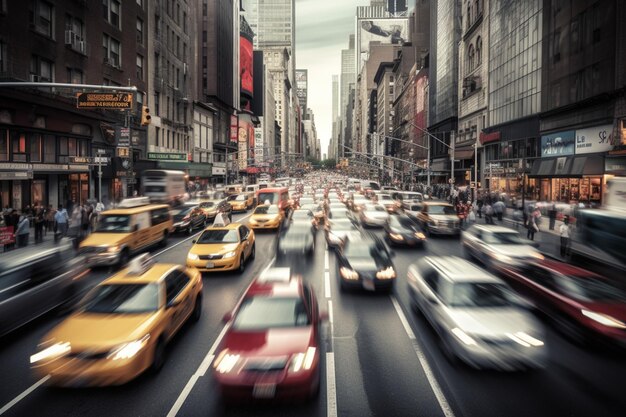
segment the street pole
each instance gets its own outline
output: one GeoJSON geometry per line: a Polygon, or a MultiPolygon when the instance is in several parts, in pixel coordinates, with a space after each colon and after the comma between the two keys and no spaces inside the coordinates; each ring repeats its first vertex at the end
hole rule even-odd
{"type": "Polygon", "coordinates": [[[101,161],[102,156],[105,152],[105,150],[103,149],[99,149],[97,150],[98,160],[98,202],[102,202],[102,189],[101,191],[102,183],[102,159],[101,161]]]}
{"type": "Polygon", "coordinates": [[[229,185],[228,184],[228,166],[229,162],[228,157],[228,145],[226,146],[225,155],[225,186],[229,185]]]}
{"type": "Polygon", "coordinates": [[[453,130],[450,135],[450,149],[451,167],[451,171],[450,190],[450,194],[452,197],[452,193],[454,189],[454,183],[455,179],[454,172],[454,154],[455,146],[454,139],[455,141],[454,132],[453,130]]]}
{"type": "Polygon", "coordinates": [[[476,141],[474,145],[475,150],[474,161],[474,188],[473,201],[476,201],[478,196],[478,173],[477,158],[478,142],[476,141]]]}
{"type": "Polygon", "coordinates": [[[427,189],[430,189],[431,183],[431,169],[430,164],[431,152],[430,141],[430,137],[428,137],[427,156],[427,162],[426,166],[427,170],[427,189]]]}

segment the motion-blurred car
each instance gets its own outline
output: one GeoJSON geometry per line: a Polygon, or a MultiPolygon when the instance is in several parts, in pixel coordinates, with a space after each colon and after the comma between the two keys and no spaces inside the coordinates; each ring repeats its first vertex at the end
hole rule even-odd
{"type": "Polygon", "coordinates": [[[330,248],[337,248],[342,246],[345,242],[348,234],[354,232],[359,232],[359,229],[352,219],[346,218],[339,218],[337,219],[331,219],[326,223],[324,227],[326,242],[330,248]]]}
{"type": "Polygon", "coordinates": [[[232,312],[225,315],[224,319],[227,323],[225,335],[219,347],[217,356],[213,364],[213,374],[222,396],[228,399],[308,399],[318,394],[320,383],[320,363],[321,347],[320,326],[326,313],[320,313],[314,290],[299,277],[291,275],[289,268],[270,268],[259,276],[248,288],[232,312]]]}
{"type": "Polygon", "coordinates": [[[324,223],[326,214],[322,205],[321,204],[313,203],[309,203],[305,204],[301,204],[300,209],[305,210],[310,210],[313,212],[314,216],[318,222],[318,224],[322,224],[324,223]]]}
{"type": "Polygon", "coordinates": [[[382,205],[378,204],[366,204],[359,212],[359,219],[361,223],[364,227],[383,227],[388,221],[390,216],[387,211],[382,205]]]}
{"type": "Polygon", "coordinates": [[[460,221],[455,209],[451,204],[439,202],[425,202],[423,204],[422,211],[418,214],[418,219],[425,231],[427,235],[433,234],[460,235],[461,232],[460,221]]]}
{"type": "Polygon", "coordinates": [[[211,226],[205,229],[197,240],[193,240],[193,245],[189,251],[186,262],[188,267],[195,267],[201,272],[224,271],[228,271],[237,269],[241,274],[244,270],[246,261],[254,259],[255,255],[255,236],[254,231],[244,225],[237,223],[231,223],[224,226],[211,226]]]}
{"type": "Polygon", "coordinates": [[[364,196],[360,194],[358,194],[354,193],[352,197],[348,199],[348,201],[347,205],[349,209],[356,212],[360,211],[366,204],[370,204],[372,202],[364,196]]]}
{"type": "Polygon", "coordinates": [[[523,296],[554,321],[558,329],[571,339],[581,344],[592,342],[626,347],[626,292],[601,276],[590,271],[564,263],[547,259],[542,261],[516,266],[506,266],[501,269],[504,279],[523,296]]]}
{"type": "Polygon", "coordinates": [[[76,256],[73,246],[69,241],[63,239],[57,243],[46,243],[34,246],[22,248],[18,251],[3,253],[0,257],[0,337],[14,330],[60,306],[72,307],[77,298],[83,289],[85,282],[85,278],[89,271],[82,256],[76,256]]]}
{"type": "Polygon", "coordinates": [[[409,293],[413,306],[418,308],[428,320],[441,338],[444,351],[452,362],[459,358],[473,367],[480,368],[486,367],[507,370],[523,368],[540,368],[544,366],[547,358],[547,351],[544,345],[544,333],[541,325],[528,310],[523,307],[524,303],[505,282],[468,261],[458,257],[447,256],[443,257],[425,257],[409,267],[407,275],[409,293]]]}
{"type": "Polygon", "coordinates": [[[530,245],[531,241],[521,238],[517,230],[495,225],[474,225],[463,232],[461,241],[462,245],[468,256],[475,258],[482,262],[486,267],[498,269],[501,267],[509,265],[521,265],[535,262],[544,258],[542,254],[534,247],[530,245]]]}
{"type": "Polygon", "coordinates": [[[310,257],[313,256],[315,249],[315,229],[312,229],[309,222],[296,222],[290,224],[288,228],[284,230],[284,232],[280,234],[277,240],[277,252],[279,256],[301,255],[305,254],[310,257]]]}
{"type": "Polygon", "coordinates": [[[396,272],[391,258],[395,254],[388,250],[382,240],[361,235],[354,239],[351,234],[343,246],[337,252],[337,276],[342,290],[353,288],[362,288],[368,291],[376,291],[380,290],[391,291],[396,279],[396,272]]]}
{"type": "Polygon", "coordinates": [[[412,217],[405,215],[394,215],[389,217],[388,222],[384,225],[385,237],[388,243],[393,245],[424,246],[426,239],[426,237],[419,223],[412,217]]]}
{"type": "Polygon", "coordinates": [[[255,197],[254,193],[247,192],[245,193],[241,193],[236,195],[232,195],[228,197],[227,201],[231,206],[233,212],[245,212],[250,209],[254,206],[254,201],[255,197]]]}
{"type": "Polygon", "coordinates": [[[232,219],[232,209],[231,205],[227,202],[226,198],[219,198],[215,199],[203,199],[191,200],[187,203],[194,203],[198,205],[205,213],[207,217],[208,221],[213,221],[218,213],[226,213],[231,221],[232,219]]]}
{"type": "Polygon", "coordinates": [[[194,229],[206,227],[208,222],[208,218],[205,211],[196,204],[194,203],[186,203],[170,210],[173,222],[173,232],[184,232],[190,235],[192,234],[194,229]]]}
{"type": "Polygon", "coordinates": [[[299,209],[293,211],[290,216],[290,223],[300,223],[304,222],[309,224],[313,233],[317,230],[319,223],[315,217],[312,211],[307,209],[299,209]]]}
{"type": "Polygon", "coordinates": [[[79,309],[68,317],[43,337],[36,351],[30,358],[31,367],[39,379],[49,375],[48,383],[63,386],[96,386],[124,384],[150,368],[156,371],[164,364],[165,346],[188,319],[199,321],[202,310],[202,275],[195,269],[173,264],[153,264],[146,253],[131,261],[129,266],[112,277],[105,280],[90,291],[81,302],[79,309]]]}
{"type": "Polygon", "coordinates": [[[383,206],[390,214],[398,212],[400,210],[401,204],[393,198],[390,194],[384,193],[377,193],[377,203],[383,206]]]}
{"type": "Polygon", "coordinates": [[[402,211],[407,215],[417,220],[419,215],[421,212],[423,208],[423,203],[413,202],[403,202],[402,205],[402,211]]]}
{"type": "Polygon", "coordinates": [[[270,229],[277,230],[281,227],[284,217],[284,215],[277,205],[270,205],[264,204],[256,207],[249,221],[250,227],[256,230],[259,229],[270,229]]]}

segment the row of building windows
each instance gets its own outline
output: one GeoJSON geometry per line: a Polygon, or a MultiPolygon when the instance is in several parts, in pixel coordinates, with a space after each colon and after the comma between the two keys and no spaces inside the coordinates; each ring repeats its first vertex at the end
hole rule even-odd
{"type": "Polygon", "coordinates": [[[189,152],[189,136],[180,132],[172,131],[166,128],[155,127],[156,146],[160,147],[164,147],[168,149],[174,149],[178,150],[182,152],[189,152]]]}
{"type": "Polygon", "coordinates": [[[90,156],[89,140],[83,139],[30,132],[17,131],[5,129],[0,129],[0,161],[6,162],[37,163],[69,163],[69,156],[90,156]]]}

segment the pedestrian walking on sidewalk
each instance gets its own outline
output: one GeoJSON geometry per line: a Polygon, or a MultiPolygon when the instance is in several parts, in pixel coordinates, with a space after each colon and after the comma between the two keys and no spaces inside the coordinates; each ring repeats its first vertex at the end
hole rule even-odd
{"type": "Polygon", "coordinates": [[[43,237],[45,218],[44,208],[45,207],[41,206],[36,209],[35,214],[34,220],[35,232],[35,243],[39,243],[43,241],[43,237]]]}
{"type": "Polygon", "coordinates": [[[569,216],[564,216],[563,221],[559,228],[560,240],[561,244],[560,249],[560,253],[562,258],[566,258],[569,253],[570,241],[570,235],[569,216]]]}
{"type": "MultiPolygon", "coordinates": [[[[69,217],[67,211],[60,204],[54,218],[56,227],[55,228],[55,233],[59,233],[58,236],[63,237],[67,235],[69,217]]],[[[55,234],[55,241],[57,235],[55,234]]]]}
{"type": "Polygon", "coordinates": [[[553,203],[551,207],[548,211],[549,221],[549,227],[550,231],[555,229],[555,225],[557,213],[556,207],[554,203],[553,203]]]}
{"type": "Polygon", "coordinates": [[[16,235],[18,247],[23,247],[28,245],[28,241],[30,230],[30,223],[27,216],[21,215],[19,218],[15,235],[16,235]]]}
{"type": "Polygon", "coordinates": [[[52,205],[50,204],[47,209],[45,213],[45,228],[44,235],[47,235],[48,231],[54,233],[54,229],[55,217],[56,211],[54,210],[52,205]]]}

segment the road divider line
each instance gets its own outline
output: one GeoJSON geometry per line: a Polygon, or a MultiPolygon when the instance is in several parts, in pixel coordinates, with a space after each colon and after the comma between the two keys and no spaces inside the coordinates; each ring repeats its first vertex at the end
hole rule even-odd
{"type": "Polygon", "coordinates": [[[390,298],[405,331],[411,341],[419,362],[425,374],[427,379],[445,417],[454,417],[454,413],[447,400],[431,368],[415,335],[411,328],[409,323],[397,300],[393,295],[390,298]]]}
{"type": "Polygon", "coordinates": [[[327,271],[324,273],[325,291],[325,297],[327,298],[331,298],[330,278],[330,273],[331,272],[327,271]]]}
{"type": "Polygon", "coordinates": [[[329,269],[329,253],[327,249],[325,252],[324,262],[325,270],[328,271],[329,269]]]}
{"type": "Polygon", "coordinates": [[[4,406],[0,410],[0,415],[2,415],[31,393],[44,383],[50,378],[50,375],[46,375],[46,376],[42,378],[30,387],[24,391],[4,406]]]}
{"type": "Polygon", "coordinates": [[[327,400],[327,417],[337,417],[337,407],[336,386],[335,369],[334,352],[326,352],[326,378],[327,400]]]}
{"type": "MultiPolygon", "coordinates": [[[[331,330],[332,330],[333,322],[333,307],[332,300],[328,300],[328,319],[329,323],[331,326],[331,330]]],[[[332,334],[332,332],[331,331],[331,336],[332,334]]]]}

